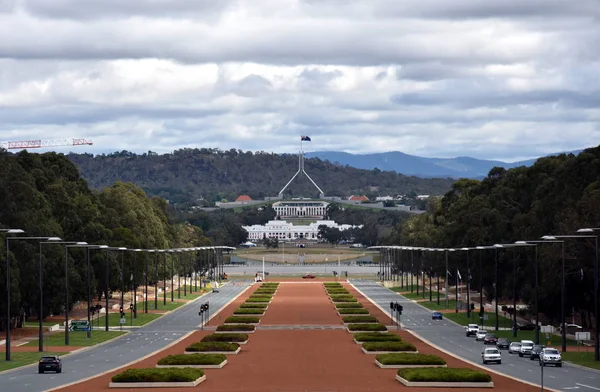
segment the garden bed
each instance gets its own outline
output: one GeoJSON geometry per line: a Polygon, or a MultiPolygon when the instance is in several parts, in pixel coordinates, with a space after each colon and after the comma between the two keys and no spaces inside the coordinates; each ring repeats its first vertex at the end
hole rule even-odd
{"type": "Polygon", "coordinates": [[[381,368],[415,368],[420,367],[424,368],[431,367],[446,367],[446,361],[437,356],[433,355],[410,353],[392,353],[388,354],[380,354],[376,356],[375,364],[381,368]]]}
{"type": "Polygon", "coordinates": [[[230,316],[225,319],[224,323],[225,325],[236,324],[250,324],[254,325],[260,323],[260,318],[255,316],[230,316]]]}
{"type": "Polygon", "coordinates": [[[256,328],[255,325],[251,324],[225,324],[223,325],[219,325],[216,330],[215,333],[223,333],[238,332],[242,332],[247,334],[252,333],[254,333],[256,328]]]}
{"type": "Polygon", "coordinates": [[[246,344],[248,340],[248,335],[244,333],[232,333],[228,333],[212,334],[206,336],[201,339],[201,342],[227,342],[241,344],[246,344]]]}
{"type": "Polygon", "coordinates": [[[399,341],[390,341],[386,342],[363,342],[361,349],[364,353],[369,354],[378,354],[399,353],[401,352],[418,354],[416,347],[412,344],[407,342],[399,341]]]}
{"type": "Polygon", "coordinates": [[[413,369],[399,369],[395,378],[404,385],[410,387],[427,387],[450,388],[493,388],[494,384],[491,380],[491,376],[485,373],[465,368],[417,368],[413,369]]]}
{"type": "Polygon", "coordinates": [[[265,310],[269,307],[268,306],[267,304],[259,303],[244,303],[240,305],[240,308],[247,309],[261,309],[265,310]]]}
{"type": "Polygon", "coordinates": [[[272,299],[259,298],[255,298],[249,297],[251,298],[246,299],[246,303],[255,303],[270,304],[271,300],[272,299]]]}
{"type": "Polygon", "coordinates": [[[264,309],[244,308],[239,308],[232,313],[235,315],[250,315],[263,316],[264,314],[264,309]]]}
{"type": "Polygon", "coordinates": [[[346,299],[345,298],[341,299],[335,298],[331,298],[331,302],[335,304],[340,303],[357,303],[358,301],[356,298],[346,299]]]}
{"type": "Polygon", "coordinates": [[[205,354],[238,354],[241,349],[240,345],[236,343],[224,342],[197,342],[185,348],[185,354],[196,354],[200,353],[205,354]]]}
{"type": "Polygon", "coordinates": [[[166,387],[170,388],[195,387],[206,379],[206,377],[203,370],[190,368],[185,369],[173,368],[167,369],[143,368],[141,369],[129,369],[112,377],[109,388],[149,388],[166,387]]]}
{"type": "Polygon", "coordinates": [[[221,368],[227,364],[227,360],[225,354],[193,354],[189,355],[183,354],[171,355],[161,359],[156,366],[156,368],[183,368],[187,367],[194,368],[221,368]]]}
{"type": "Polygon", "coordinates": [[[369,324],[365,323],[363,324],[357,323],[359,324],[349,324],[347,327],[348,332],[352,333],[361,332],[379,332],[386,333],[388,332],[387,328],[383,325],[378,323],[369,324]]]}
{"type": "Polygon", "coordinates": [[[369,313],[370,312],[366,309],[362,308],[344,308],[340,309],[336,309],[339,316],[352,315],[368,315],[369,313]]]}
{"type": "Polygon", "coordinates": [[[399,336],[391,333],[373,332],[359,332],[354,334],[354,340],[356,344],[362,344],[366,342],[399,342],[403,339],[399,336]]]}
{"type": "Polygon", "coordinates": [[[353,308],[357,309],[358,308],[364,308],[364,307],[361,303],[355,302],[351,302],[347,303],[335,303],[335,307],[339,310],[340,309],[353,308]]]}
{"type": "Polygon", "coordinates": [[[342,315],[342,320],[345,325],[363,323],[378,323],[378,321],[376,317],[368,315],[353,315],[355,316],[342,315]]]}

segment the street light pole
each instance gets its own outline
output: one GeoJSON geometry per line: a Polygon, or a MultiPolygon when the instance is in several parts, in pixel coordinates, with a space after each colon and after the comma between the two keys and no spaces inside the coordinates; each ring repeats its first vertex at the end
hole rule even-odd
{"type": "Polygon", "coordinates": [[[137,261],[137,254],[138,252],[142,252],[142,249],[135,249],[134,252],[134,262],[132,267],[133,273],[132,271],[133,281],[133,289],[134,293],[133,298],[133,318],[137,319],[137,289],[136,285],[137,279],[136,273],[137,261]]]}

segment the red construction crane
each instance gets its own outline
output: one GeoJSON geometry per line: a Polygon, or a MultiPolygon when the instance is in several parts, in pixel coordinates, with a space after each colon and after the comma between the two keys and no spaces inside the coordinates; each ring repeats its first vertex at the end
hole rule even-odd
{"type": "Polygon", "coordinates": [[[69,139],[36,140],[14,141],[0,142],[0,147],[7,150],[14,149],[20,149],[43,148],[66,146],[70,146],[93,145],[93,142],[91,140],[79,138],[71,138],[69,139]]]}

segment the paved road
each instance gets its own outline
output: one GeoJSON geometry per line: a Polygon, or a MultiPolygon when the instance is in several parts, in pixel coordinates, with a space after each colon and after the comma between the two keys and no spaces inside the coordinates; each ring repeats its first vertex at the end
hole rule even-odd
{"type": "MultiPolygon", "coordinates": [[[[474,338],[467,338],[463,327],[447,320],[439,321],[431,320],[431,311],[381,286],[374,281],[356,279],[350,281],[354,286],[388,313],[390,301],[396,301],[403,304],[402,327],[410,330],[427,340],[453,354],[477,364],[481,364],[481,352],[484,346],[482,342],[476,342],[474,338]]],[[[584,369],[565,363],[562,368],[548,366],[544,368],[544,387],[559,390],[583,392],[600,391],[600,372],[584,369]]],[[[481,365],[493,370],[540,386],[541,378],[541,368],[538,361],[532,361],[527,358],[521,358],[517,355],[510,355],[502,349],[502,364],[481,365]]]]}
{"type": "MultiPolygon", "coordinates": [[[[294,264],[280,265],[269,263],[265,263],[265,271],[272,275],[295,275],[300,276],[308,273],[315,274],[327,274],[333,276],[331,271],[347,271],[349,277],[356,275],[371,275],[375,278],[379,269],[378,265],[367,266],[349,265],[341,265],[339,268],[337,264],[328,264],[324,265],[320,264],[310,264],[300,265],[294,264]]],[[[240,265],[226,265],[223,271],[232,276],[253,276],[257,272],[262,271],[262,263],[258,262],[254,264],[238,266],[240,265]]]]}
{"type": "Polygon", "coordinates": [[[209,301],[211,313],[216,312],[232,299],[249,286],[250,282],[236,282],[222,286],[219,293],[211,293],[181,307],[164,316],[159,318],[148,326],[141,327],[122,337],[106,344],[64,357],[63,362],[63,372],[59,374],[50,373],[42,374],[37,374],[37,367],[33,367],[17,370],[0,375],[0,389],[4,391],[37,392],[58,387],[62,385],[78,381],[113,369],[143,357],[160,349],[172,343],[189,332],[198,329],[201,321],[198,315],[198,308],[197,304],[209,301]]]}

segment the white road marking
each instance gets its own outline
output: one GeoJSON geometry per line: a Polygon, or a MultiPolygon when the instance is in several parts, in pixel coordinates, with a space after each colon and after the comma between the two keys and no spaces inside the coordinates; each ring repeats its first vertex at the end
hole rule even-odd
{"type": "Polygon", "coordinates": [[[576,383],[576,385],[577,385],[589,388],[591,389],[600,391],[600,388],[598,388],[591,386],[579,383],[576,383]]]}

